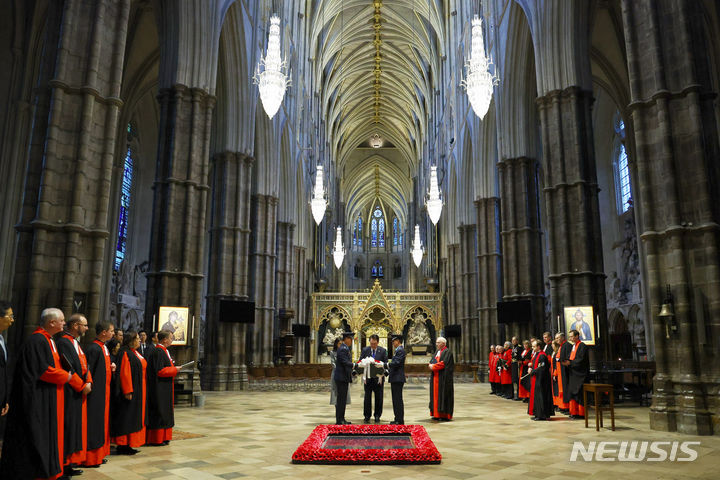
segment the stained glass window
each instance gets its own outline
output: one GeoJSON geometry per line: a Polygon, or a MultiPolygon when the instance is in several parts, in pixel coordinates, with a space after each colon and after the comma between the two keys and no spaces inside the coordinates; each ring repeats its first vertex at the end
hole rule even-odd
{"type": "MultiPolygon", "coordinates": [[[[119,214],[118,234],[117,241],[114,267],[116,271],[119,270],[120,265],[125,257],[126,252],[129,218],[129,214],[131,199],[131,191],[133,175],[133,155],[132,148],[128,145],[124,162],[119,214]]],[[[131,126],[128,124],[128,133],[131,134],[131,126]]]]}
{"type": "Polygon", "coordinates": [[[398,246],[399,236],[398,220],[396,216],[393,220],[393,246],[396,247],[398,246]]]}
{"type": "Polygon", "coordinates": [[[625,137],[625,124],[618,112],[616,116],[615,129],[617,139],[619,144],[616,150],[616,155],[615,162],[617,170],[617,187],[620,213],[626,212],[632,204],[632,196],[628,158],[626,148],[624,143],[625,137]]]}
{"type": "Polygon", "coordinates": [[[373,212],[370,224],[371,247],[385,247],[385,221],[383,217],[383,214],[379,206],[376,206],[373,212]]]}

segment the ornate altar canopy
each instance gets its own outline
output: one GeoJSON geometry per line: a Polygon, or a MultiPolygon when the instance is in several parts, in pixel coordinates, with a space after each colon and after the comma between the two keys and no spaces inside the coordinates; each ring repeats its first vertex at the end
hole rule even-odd
{"type": "Polygon", "coordinates": [[[311,363],[319,362],[318,355],[324,352],[327,346],[332,344],[333,340],[348,328],[355,333],[355,346],[352,353],[356,359],[361,347],[365,345],[368,337],[373,334],[380,336],[380,345],[387,348],[388,336],[393,333],[407,333],[408,330],[426,332],[418,336],[431,347],[438,332],[443,328],[441,309],[441,294],[429,293],[385,292],[377,279],[371,290],[363,292],[321,292],[312,294],[311,353],[311,363]]]}

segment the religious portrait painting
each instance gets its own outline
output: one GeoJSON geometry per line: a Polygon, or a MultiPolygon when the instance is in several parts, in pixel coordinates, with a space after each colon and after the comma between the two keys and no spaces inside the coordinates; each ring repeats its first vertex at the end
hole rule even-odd
{"type": "Polygon", "coordinates": [[[174,339],[172,345],[187,345],[188,341],[189,321],[189,307],[161,306],[159,310],[157,325],[158,330],[172,331],[174,339]]]}
{"type": "Polygon", "coordinates": [[[564,312],[565,332],[567,333],[571,330],[577,330],[580,334],[580,340],[587,345],[595,345],[596,341],[594,315],[592,306],[571,306],[564,308],[564,312]]]}

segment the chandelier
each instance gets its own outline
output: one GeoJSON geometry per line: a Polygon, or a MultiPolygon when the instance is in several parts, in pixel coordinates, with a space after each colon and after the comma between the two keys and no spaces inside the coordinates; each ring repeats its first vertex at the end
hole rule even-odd
{"type": "Polygon", "coordinates": [[[280,44],[280,19],[277,15],[273,15],[270,20],[270,29],[268,37],[268,45],[265,58],[261,58],[258,63],[254,80],[258,86],[263,107],[267,115],[272,119],[278,110],[283,99],[286,88],[289,84],[289,80],[287,76],[283,71],[286,66],[286,62],[281,59],[280,44]],[[264,70],[260,71],[262,65],[264,70]]]}
{"type": "Polygon", "coordinates": [[[482,20],[476,14],[472,21],[472,40],[470,57],[465,64],[467,75],[465,79],[460,84],[465,87],[469,100],[476,115],[482,120],[488,111],[493,92],[493,87],[497,80],[489,73],[489,66],[493,63],[485,54],[484,42],[482,28],[482,20]]]}
{"type": "Polygon", "coordinates": [[[311,205],[311,210],[316,224],[319,225],[322,221],[328,203],[324,196],[323,177],[323,167],[319,164],[317,167],[316,180],[313,197],[310,203],[311,205]]]}
{"type": "Polygon", "coordinates": [[[371,138],[370,141],[370,145],[374,148],[378,148],[382,147],[383,143],[382,139],[379,134],[375,133],[371,138]]]}
{"type": "Polygon", "coordinates": [[[423,255],[423,250],[420,238],[420,232],[419,225],[415,226],[413,245],[411,252],[413,260],[416,266],[419,267],[422,261],[423,255]]]}
{"type": "Polygon", "coordinates": [[[431,166],[430,181],[430,188],[426,202],[426,207],[431,221],[435,226],[439,220],[442,211],[443,203],[438,185],[437,170],[437,166],[431,166]]]}
{"type": "Polygon", "coordinates": [[[342,227],[338,226],[336,229],[336,238],[333,253],[334,262],[337,269],[341,268],[343,261],[345,253],[342,243],[342,227]]]}

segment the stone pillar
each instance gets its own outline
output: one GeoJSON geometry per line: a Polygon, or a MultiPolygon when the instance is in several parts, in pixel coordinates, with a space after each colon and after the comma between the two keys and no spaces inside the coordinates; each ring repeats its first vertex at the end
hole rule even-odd
{"type": "Polygon", "coordinates": [[[591,92],[573,86],[560,90],[554,90],[537,99],[540,116],[543,147],[545,205],[549,222],[547,227],[549,251],[549,279],[551,284],[552,318],[563,317],[562,306],[583,305],[592,305],[598,318],[602,319],[598,326],[597,345],[590,350],[591,364],[596,364],[600,357],[606,357],[608,331],[606,319],[605,276],[603,266],[597,179],[592,132],[591,105],[593,100],[591,92]]]}
{"type": "MultiPolygon", "coordinates": [[[[308,318],[308,308],[307,285],[309,268],[306,258],[306,247],[295,246],[293,250],[293,266],[292,268],[295,273],[292,278],[292,301],[296,314],[296,323],[303,324],[310,324],[312,320],[308,318]]],[[[309,361],[308,350],[310,338],[296,338],[296,353],[295,358],[297,363],[305,363],[309,361]]]]}
{"type": "MultiPolygon", "coordinates": [[[[199,318],[203,301],[204,255],[209,169],[209,154],[210,134],[215,98],[202,89],[176,85],[170,88],[162,88],[158,95],[160,107],[160,123],[158,139],[158,155],[154,195],[150,259],[148,278],[148,291],[145,322],[147,327],[151,326],[153,317],[161,305],[189,306],[189,316],[199,318]]],[[[192,339],[191,348],[179,348],[173,352],[177,361],[184,362],[195,358],[199,327],[196,321],[192,332],[187,332],[192,339]]]]}
{"type": "Polygon", "coordinates": [[[499,235],[500,223],[500,199],[496,197],[478,198],[475,202],[477,217],[476,227],[477,241],[478,282],[479,286],[478,305],[477,309],[479,322],[479,357],[480,381],[487,381],[488,367],[489,345],[497,341],[498,330],[496,309],[500,293],[499,289],[502,257],[500,249],[501,244],[499,235]]]}
{"type": "Polygon", "coordinates": [[[715,104],[718,92],[713,90],[712,73],[706,43],[710,38],[700,3],[671,0],[623,0],[623,12],[631,94],[630,110],[635,138],[637,173],[635,206],[642,246],[646,253],[646,303],[653,327],[657,373],[654,379],[650,420],[651,428],[697,435],[718,434],[720,419],[720,365],[717,361],[718,335],[720,328],[720,274],[718,267],[720,240],[720,219],[718,179],[720,175],[718,135],[715,104]],[[677,330],[668,329],[658,313],[664,300],[666,284],[671,288],[677,330]]]}
{"type": "Polygon", "coordinates": [[[116,221],[108,216],[117,137],[124,138],[124,129],[117,127],[121,105],[120,88],[122,80],[130,1],[91,0],[67,0],[67,2],[49,2],[40,72],[32,109],[32,135],[26,156],[27,167],[20,220],[16,228],[19,232],[13,301],[27,335],[34,330],[42,308],[59,306],[68,316],[74,308],[86,314],[92,327],[102,317],[103,280],[112,274],[107,261],[108,250],[115,243],[109,239],[109,227],[116,221]]]}
{"type": "Polygon", "coordinates": [[[253,330],[253,363],[258,366],[273,366],[273,352],[275,301],[275,280],[277,213],[278,197],[267,195],[257,194],[252,197],[253,234],[254,246],[251,256],[251,263],[253,270],[252,286],[251,288],[256,310],[255,322],[253,330]]]}
{"type": "Polygon", "coordinates": [[[242,381],[240,367],[248,362],[245,349],[247,325],[243,323],[220,323],[218,315],[220,299],[248,301],[249,295],[248,280],[250,232],[250,201],[253,158],[241,153],[231,152],[220,152],[213,157],[211,219],[205,347],[205,366],[202,379],[203,388],[207,390],[238,390],[246,388],[242,381]]]}
{"type": "MultiPolygon", "coordinates": [[[[447,316],[444,322],[445,325],[456,325],[460,324],[461,314],[461,307],[460,302],[462,301],[460,271],[459,244],[447,244],[447,258],[443,259],[444,265],[443,271],[447,282],[445,288],[447,303],[447,316]]],[[[457,363],[464,361],[465,355],[463,341],[463,337],[458,338],[448,339],[448,343],[453,349],[455,353],[455,360],[457,363]]]]}
{"type": "Polygon", "coordinates": [[[278,308],[285,310],[285,318],[289,321],[284,324],[280,323],[280,333],[292,333],[292,321],[295,317],[295,313],[294,306],[292,301],[293,269],[294,258],[293,239],[295,225],[287,222],[278,222],[277,227],[277,256],[276,285],[277,291],[276,295],[278,308]]]}
{"type": "Polygon", "coordinates": [[[502,216],[501,231],[503,258],[503,301],[528,300],[532,302],[532,319],[522,319],[509,325],[508,338],[514,335],[520,336],[520,341],[534,335],[540,335],[547,327],[544,320],[544,292],[538,184],[538,176],[539,166],[536,160],[525,157],[504,159],[498,163],[502,216]]]}
{"type": "Polygon", "coordinates": [[[479,357],[477,302],[477,269],[476,246],[476,225],[463,225],[459,227],[460,236],[462,295],[462,316],[461,320],[466,354],[466,362],[477,364],[479,357]]]}

